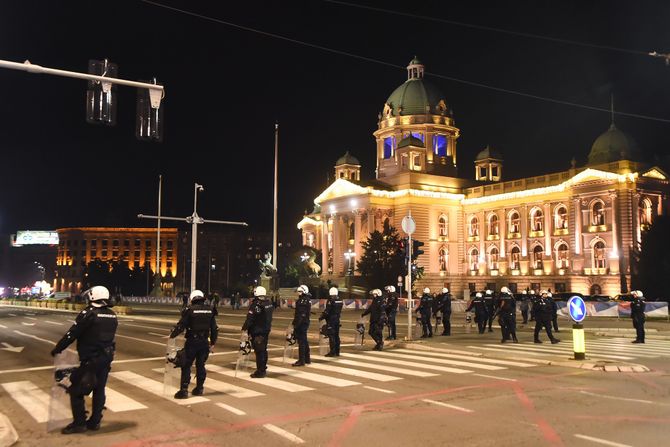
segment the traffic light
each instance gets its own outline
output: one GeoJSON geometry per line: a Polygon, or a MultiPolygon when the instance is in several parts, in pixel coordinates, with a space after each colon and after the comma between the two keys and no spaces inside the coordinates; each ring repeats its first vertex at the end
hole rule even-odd
{"type": "Polygon", "coordinates": [[[420,255],[424,254],[424,249],[423,251],[420,247],[424,246],[424,243],[418,240],[413,240],[412,243],[412,260],[416,260],[420,255]]]}
{"type": "Polygon", "coordinates": [[[408,238],[404,238],[399,241],[398,250],[398,252],[401,257],[405,259],[407,258],[408,240],[408,238]]]}
{"type": "MultiPolygon", "coordinates": [[[[116,125],[117,98],[116,85],[108,82],[92,81],[88,81],[88,86],[86,100],[86,120],[88,123],[101,124],[112,126],[116,125]]],[[[117,65],[105,59],[103,60],[89,60],[88,69],[88,73],[99,76],[114,78],[118,77],[118,69],[117,65]]]]}
{"type": "MultiPolygon", "coordinates": [[[[163,112],[164,108],[161,103],[162,99],[162,92],[143,88],[137,88],[136,126],[136,138],[140,140],[155,141],[162,142],[163,134],[163,112]]],[[[160,85],[154,77],[149,83],[160,85]]]]}

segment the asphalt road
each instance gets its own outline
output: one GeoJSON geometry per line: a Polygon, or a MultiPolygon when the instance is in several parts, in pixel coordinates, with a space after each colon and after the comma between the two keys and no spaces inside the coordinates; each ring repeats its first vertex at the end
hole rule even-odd
{"type": "MultiPolygon", "coordinates": [[[[575,368],[571,360],[570,332],[560,332],[563,343],[535,345],[528,330],[519,330],[519,345],[501,344],[499,330],[481,335],[457,325],[451,337],[436,337],[422,344],[389,344],[383,353],[372,352],[370,340],[363,349],[345,345],[338,360],[317,357],[316,314],[312,326],[312,365],[308,368],[293,368],[282,363],[284,330],[292,318],[289,311],[276,312],[271,340],[269,379],[251,380],[245,373],[233,378],[243,312],[224,309],[219,317],[220,339],[208,363],[210,369],[203,398],[182,403],[162,395],[165,340],[176,319],[177,311],[143,308],[140,315],[121,317],[117,338],[117,352],[108,386],[108,406],[101,431],[69,436],[46,432],[46,400],[52,381],[51,349],[75,318],[73,313],[1,306],[0,315],[0,412],[8,416],[20,436],[19,446],[241,446],[306,444],[327,446],[390,445],[531,446],[542,445],[591,446],[597,445],[626,446],[666,445],[670,418],[670,340],[650,337],[646,345],[631,345],[630,338],[586,336],[589,358],[621,365],[643,365],[652,370],[644,373],[604,372],[575,368]]],[[[351,341],[359,312],[346,312],[342,321],[345,340],[351,341]]],[[[630,321],[613,322],[608,326],[630,328],[630,321]]],[[[659,323],[657,335],[667,334],[668,323],[659,323]]]]}

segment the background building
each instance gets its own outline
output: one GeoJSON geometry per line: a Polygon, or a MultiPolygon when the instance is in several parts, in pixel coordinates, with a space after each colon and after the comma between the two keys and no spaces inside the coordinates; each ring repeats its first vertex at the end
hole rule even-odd
{"type": "MultiPolygon", "coordinates": [[[[596,138],[589,153],[587,166],[577,167],[574,160],[570,169],[513,180],[503,180],[503,155],[490,146],[482,150],[464,172],[475,172],[467,178],[459,175],[456,144],[460,134],[444,96],[423,78],[424,66],[415,57],[408,66],[408,79],[389,96],[379,116],[378,128],[374,133],[377,157],[376,180],[363,184],[360,180],[360,162],[348,153],[336,162],[334,182],[314,200],[315,209],[298,223],[305,244],[322,250],[324,273],[336,281],[346,273],[351,258],[361,259],[363,242],[373,230],[382,230],[385,221],[399,229],[402,218],[410,212],[418,227],[413,237],[425,243],[425,253],[417,259],[427,273],[416,287],[450,287],[457,295],[470,290],[508,286],[514,290],[527,288],[614,295],[629,288],[631,254],[640,247],[641,233],[667,206],[668,180],[662,169],[640,162],[636,143],[612,123],[609,129],[596,138]]],[[[542,147],[536,153],[529,154],[528,169],[532,171],[532,156],[541,156],[542,147]]]]}

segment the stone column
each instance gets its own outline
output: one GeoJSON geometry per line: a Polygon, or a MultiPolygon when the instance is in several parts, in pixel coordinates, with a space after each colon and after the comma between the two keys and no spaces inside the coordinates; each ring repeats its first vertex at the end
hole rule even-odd
{"type": "Polygon", "coordinates": [[[343,255],[341,251],[341,240],[342,236],[341,227],[341,217],[338,215],[333,215],[332,233],[333,243],[333,274],[337,276],[341,274],[342,268],[342,261],[341,259],[343,255]]]}
{"type": "Polygon", "coordinates": [[[633,232],[634,244],[634,248],[637,248],[637,245],[641,243],[641,231],[639,219],[639,202],[641,197],[639,193],[633,193],[632,210],[633,232]]]}
{"type": "Polygon", "coordinates": [[[528,214],[527,205],[524,204],[522,208],[520,217],[521,233],[521,245],[522,243],[521,252],[522,258],[526,258],[528,255],[528,226],[529,218],[528,214]]]}
{"type": "Polygon", "coordinates": [[[611,205],[612,237],[612,247],[613,251],[617,254],[617,258],[620,256],[618,248],[618,237],[617,216],[617,212],[616,201],[618,197],[616,193],[609,194],[612,206],[611,205]]]}
{"type": "Polygon", "coordinates": [[[366,239],[365,233],[363,235],[361,218],[362,218],[360,210],[354,210],[354,226],[355,230],[354,235],[355,235],[354,250],[356,255],[352,262],[352,267],[355,273],[355,263],[360,260],[363,253],[361,242],[366,239]]]}
{"type": "Polygon", "coordinates": [[[498,229],[500,237],[500,259],[505,258],[506,254],[505,240],[506,236],[506,226],[505,209],[501,209],[499,213],[497,213],[498,219],[498,224],[499,228],[498,229]]]}
{"type": "Polygon", "coordinates": [[[485,221],[486,219],[486,212],[484,211],[477,214],[478,221],[479,235],[479,270],[480,274],[485,274],[488,270],[488,256],[487,256],[485,243],[487,235],[486,228],[487,226],[485,221]],[[482,262],[482,258],[484,261],[482,262]]]}
{"type": "Polygon", "coordinates": [[[322,274],[327,274],[328,272],[328,220],[328,216],[324,214],[321,217],[322,226],[321,227],[321,239],[322,261],[322,274]]]}
{"type": "Polygon", "coordinates": [[[581,240],[582,224],[581,199],[577,198],[574,201],[575,234],[575,246],[574,250],[576,255],[582,254],[581,240]]]}
{"type": "Polygon", "coordinates": [[[367,225],[368,237],[375,229],[375,217],[376,209],[374,208],[369,208],[367,211],[367,225]]]}
{"type": "Polygon", "coordinates": [[[545,256],[551,256],[552,251],[551,242],[551,230],[552,232],[551,223],[551,211],[549,202],[543,205],[544,211],[544,224],[545,246],[545,256]]]}

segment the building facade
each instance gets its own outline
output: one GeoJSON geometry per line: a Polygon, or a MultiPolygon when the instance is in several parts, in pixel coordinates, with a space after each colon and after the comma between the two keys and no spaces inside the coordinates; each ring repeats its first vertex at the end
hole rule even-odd
{"type": "MultiPolygon", "coordinates": [[[[156,271],[157,247],[157,228],[118,228],[98,227],[58,228],[59,242],[56,263],[56,275],[53,286],[55,291],[69,291],[73,293],[81,293],[81,279],[87,264],[96,259],[104,261],[125,261],[130,269],[144,267],[147,263],[152,270],[156,271]]],[[[161,287],[166,294],[172,294],[174,287],[174,279],[178,273],[178,233],[176,228],[161,228],[160,267],[161,279],[161,287]]]]}
{"type": "Polygon", "coordinates": [[[408,79],[389,96],[379,116],[378,129],[373,133],[376,143],[376,179],[366,184],[360,181],[360,162],[348,153],[335,163],[335,181],[314,200],[315,209],[298,223],[305,244],[322,250],[324,273],[334,280],[346,275],[351,263],[362,256],[362,243],[375,230],[382,230],[385,220],[398,229],[403,217],[410,213],[416,222],[415,238],[425,243],[424,252],[417,261],[426,270],[417,287],[449,287],[458,295],[486,288],[539,289],[613,295],[627,290],[630,285],[631,255],[639,246],[642,231],[667,207],[668,177],[661,169],[641,162],[635,142],[612,123],[609,129],[594,140],[586,166],[577,167],[574,160],[569,170],[507,181],[503,179],[503,156],[490,146],[482,150],[474,160],[474,176],[462,178],[457,175],[457,140],[460,135],[443,95],[423,78],[424,66],[416,58],[408,65],[408,79]]]}

